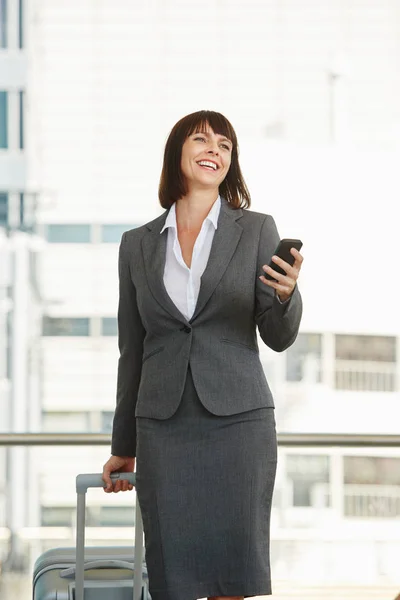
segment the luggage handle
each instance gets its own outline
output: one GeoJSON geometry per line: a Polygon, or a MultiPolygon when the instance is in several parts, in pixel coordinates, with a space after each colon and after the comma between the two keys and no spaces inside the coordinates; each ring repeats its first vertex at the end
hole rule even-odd
{"type": "MultiPolygon", "coordinates": [[[[85,568],[84,561],[85,539],[85,527],[86,495],[87,489],[93,487],[106,487],[101,474],[81,474],[76,477],[77,505],[76,544],[75,594],[75,600],[84,600],[84,576],[85,568]]],[[[136,500],[135,537],[135,554],[133,584],[133,600],[140,600],[142,593],[143,532],[143,526],[139,502],[136,500]]],[[[110,478],[114,481],[119,479],[123,480],[127,480],[134,486],[136,482],[136,477],[134,473],[112,473],[110,478]]]]}
{"type": "MultiPolygon", "coordinates": [[[[102,474],[79,474],[76,478],[76,490],[77,494],[82,493],[86,493],[89,488],[105,487],[105,484],[102,478],[102,474]]],[[[135,485],[136,483],[136,474],[132,472],[126,473],[112,472],[111,477],[112,481],[121,480],[128,480],[130,484],[135,485]]]]}
{"type": "MultiPolygon", "coordinates": [[[[134,563],[126,561],[114,559],[110,559],[108,560],[97,560],[89,561],[84,563],[84,570],[85,572],[89,570],[98,568],[103,569],[122,568],[120,569],[134,570],[134,563]]],[[[67,578],[74,577],[76,572],[76,565],[71,566],[71,567],[64,569],[59,573],[62,578],[67,578]]]]}

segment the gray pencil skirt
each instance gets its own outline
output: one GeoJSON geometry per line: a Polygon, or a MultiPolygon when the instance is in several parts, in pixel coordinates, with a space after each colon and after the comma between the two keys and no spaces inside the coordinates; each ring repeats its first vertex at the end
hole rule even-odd
{"type": "Polygon", "coordinates": [[[175,414],[167,420],[137,418],[137,492],[143,518],[147,567],[152,600],[193,600],[213,596],[251,596],[271,594],[269,545],[271,502],[275,477],[277,453],[274,408],[263,408],[225,417],[213,415],[200,403],[189,368],[182,400],[175,414]]]}

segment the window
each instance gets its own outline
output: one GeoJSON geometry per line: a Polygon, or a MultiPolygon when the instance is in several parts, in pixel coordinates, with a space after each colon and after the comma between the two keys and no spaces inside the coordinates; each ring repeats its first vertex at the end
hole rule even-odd
{"type": "Polygon", "coordinates": [[[389,336],[345,335],[335,335],[336,351],[335,380],[336,389],[359,391],[396,391],[396,338],[389,336]]]}
{"type": "Polygon", "coordinates": [[[0,227],[7,227],[8,225],[8,194],[6,193],[0,193],[0,227]]]}
{"type": "Polygon", "coordinates": [[[350,335],[336,335],[336,358],[343,360],[353,360],[383,362],[396,362],[396,338],[387,336],[350,335]]]}
{"type": "Polygon", "coordinates": [[[19,147],[20,149],[24,149],[24,102],[25,92],[23,91],[19,91],[19,147]]]}
{"type": "Polygon", "coordinates": [[[4,91],[0,91],[0,148],[4,149],[8,148],[8,92],[4,91]]]}
{"type": "Polygon", "coordinates": [[[89,318],[54,318],[46,316],[43,318],[42,331],[43,336],[89,336],[90,322],[89,318]]]}
{"type": "Polygon", "coordinates": [[[36,213],[36,195],[28,193],[20,192],[19,195],[19,206],[20,228],[25,231],[34,231],[36,225],[35,221],[36,213]]]}
{"type": "MultiPolygon", "coordinates": [[[[6,375],[7,379],[11,380],[12,376],[12,369],[13,365],[12,361],[13,351],[13,316],[11,311],[8,311],[6,317],[6,375]]],[[[7,292],[7,297],[11,299],[11,289],[12,288],[8,287],[7,292]]]]}
{"type": "Polygon", "coordinates": [[[23,192],[19,194],[19,217],[21,229],[24,229],[25,211],[25,201],[24,194],[23,192]]]}
{"type": "Polygon", "coordinates": [[[102,433],[111,433],[112,431],[112,427],[114,412],[112,411],[103,411],[101,414],[101,429],[102,433]]]}
{"type": "Polygon", "coordinates": [[[7,13],[7,0],[0,0],[0,48],[7,48],[7,20],[8,22],[7,13]]]}
{"type": "Polygon", "coordinates": [[[126,224],[109,224],[105,225],[102,225],[101,230],[101,241],[104,243],[119,243],[124,232],[136,227],[136,225],[126,224]]]}
{"type": "Polygon", "coordinates": [[[46,238],[49,243],[91,243],[91,229],[89,224],[50,224],[46,226],[46,238]]]}
{"type": "Polygon", "coordinates": [[[53,507],[41,506],[41,526],[60,527],[69,527],[73,525],[75,517],[75,507],[53,507]]]}
{"type": "Polygon", "coordinates": [[[117,336],[118,334],[118,329],[117,318],[113,317],[106,317],[102,318],[102,336],[117,336]]]}
{"type": "Polygon", "coordinates": [[[24,46],[24,4],[23,0],[19,0],[19,20],[18,25],[19,29],[18,33],[19,43],[19,47],[21,50],[24,46]]]}
{"type": "Polygon", "coordinates": [[[344,509],[345,515],[349,517],[394,518],[400,518],[400,458],[390,457],[344,456],[344,509]]]}
{"type": "Polygon", "coordinates": [[[321,365],[322,343],[322,338],[321,334],[299,333],[295,342],[286,352],[286,375],[287,381],[302,381],[321,382],[321,365]]]}
{"type": "Polygon", "coordinates": [[[292,482],[293,498],[293,506],[298,507],[307,507],[322,508],[330,506],[329,477],[330,457],[325,455],[287,455],[286,460],[286,468],[288,479],[292,482]]]}

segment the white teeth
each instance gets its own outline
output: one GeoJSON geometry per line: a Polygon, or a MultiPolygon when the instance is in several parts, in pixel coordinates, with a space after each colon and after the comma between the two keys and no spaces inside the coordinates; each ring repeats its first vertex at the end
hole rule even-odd
{"type": "Polygon", "coordinates": [[[215,163],[208,161],[199,161],[198,164],[202,166],[205,166],[213,168],[215,170],[217,169],[217,165],[215,163]]]}

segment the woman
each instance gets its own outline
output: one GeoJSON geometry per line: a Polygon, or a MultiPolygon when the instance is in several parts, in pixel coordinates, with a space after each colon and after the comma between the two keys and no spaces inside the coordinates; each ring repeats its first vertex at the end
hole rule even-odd
{"type": "Polygon", "coordinates": [[[167,140],[159,189],[160,204],[167,211],[152,222],[122,235],[119,259],[120,295],[118,314],[120,358],[118,368],[117,399],[112,438],[112,455],[102,470],[107,492],[131,489],[127,481],[111,484],[111,471],[134,471],[136,457],[137,493],[143,517],[150,592],[153,600],[237,599],[271,593],[269,557],[269,523],[277,453],[273,400],[259,359],[256,326],[265,344],[277,351],[283,351],[296,339],[302,311],[301,298],[296,285],[303,257],[293,248],[294,266],[276,259],[287,275],[280,275],[267,266],[280,239],[271,216],[244,210],[250,206],[250,196],[239,168],[237,139],[232,126],[222,114],[202,110],[185,117],[174,126],[167,140]],[[262,270],[274,275],[276,280],[265,279],[262,270]]]}

